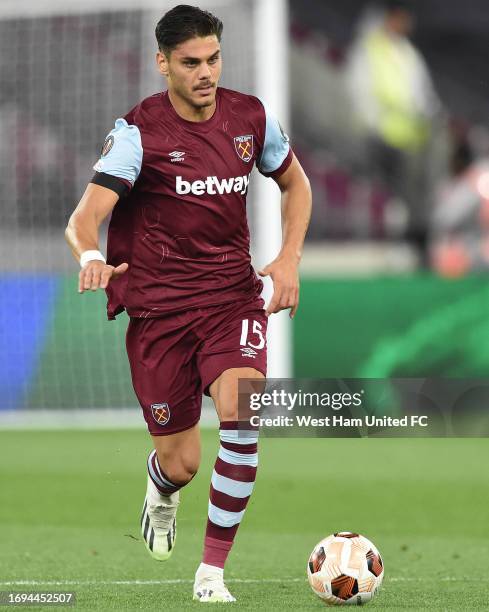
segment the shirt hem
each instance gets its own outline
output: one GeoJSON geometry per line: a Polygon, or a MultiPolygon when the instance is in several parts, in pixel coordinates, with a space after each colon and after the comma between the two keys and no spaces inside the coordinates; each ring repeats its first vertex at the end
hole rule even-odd
{"type": "Polygon", "coordinates": [[[261,292],[254,291],[241,296],[237,295],[231,296],[227,299],[210,302],[197,303],[194,305],[183,307],[177,307],[163,310],[154,308],[150,309],[134,309],[125,307],[121,305],[117,308],[107,309],[107,316],[109,320],[115,320],[117,316],[125,310],[128,316],[135,319],[148,318],[159,318],[174,314],[197,310],[223,306],[236,302],[238,298],[243,298],[243,302],[250,302],[261,297],[261,292]]]}

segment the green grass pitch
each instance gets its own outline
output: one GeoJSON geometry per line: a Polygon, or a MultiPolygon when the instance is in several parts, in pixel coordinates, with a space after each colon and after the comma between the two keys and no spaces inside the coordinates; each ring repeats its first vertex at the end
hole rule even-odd
{"type": "MultiPolygon", "coordinates": [[[[320,610],[325,606],[313,595],[306,580],[306,563],[313,546],[323,537],[340,530],[358,531],[374,541],[384,557],[386,570],[383,589],[368,608],[390,610],[488,610],[489,509],[489,441],[484,439],[337,439],[262,439],[258,481],[226,569],[229,588],[239,600],[232,609],[255,610],[320,610]]],[[[0,432],[0,590],[74,590],[77,595],[76,610],[195,610],[204,605],[190,601],[193,574],[200,560],[210,474],[218,445],[216,431],[203,430],[203,460],[200,472],[182,494],[176,547],[173,557],[164,564],[150,559],[140,538],[138,521],[145,490],[145,462],[150,440],[143,431],[0,432]]]]}

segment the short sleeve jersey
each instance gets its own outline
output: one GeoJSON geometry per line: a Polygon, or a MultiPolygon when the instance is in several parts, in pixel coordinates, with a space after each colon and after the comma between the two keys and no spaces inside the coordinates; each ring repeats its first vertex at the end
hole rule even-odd
{"type": "Polygon", "coordinates": [[[293,157],[288,140],[277,121],[258,98],[219,87],[216,96],[216,110],[211,118],[202,122],[191,122],[180,117],[171,105],[167,92],[156,94],[142,101],[124,117],[117,119],[103,146],[100,158],[94,167],[96,174],[91,181],[114,190],[121,196],[113,211],[108,230],[107,262],[115,266],[126,261],[130,265],[127,273],[110,283],[108,290],[108,317],[113,318],[124,309],[133,317],[158,317],[168,313],[250,299],[260,294],[263,287],[251,265],[246,207],[251,172],[255,164],[262,174],[277,178],[288,169],[293,157]]]}

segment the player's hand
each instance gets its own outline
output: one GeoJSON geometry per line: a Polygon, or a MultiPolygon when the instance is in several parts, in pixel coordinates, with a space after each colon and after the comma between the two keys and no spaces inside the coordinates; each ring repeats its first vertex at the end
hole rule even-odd
{"type": "Polygon", "coordinates": [[[259,271],[258,274],[263,277],[270,276],[273,282],[273,286],[274,290],[273,295],[266,309],[266,316],[290,308],[290,318],[295,317],[299,302],[299,284],[298,261],[294,259],[283,256],[279,257],[259,271]]]}
{"type": "Polygon", "coordinates": [[[102,261],[97,260],[93,260],[88,262],[81,270],[79,274],[79,283],[78,290],[80,294],[87,290],[105,289],[108,285],[111,279],[119,277],[127,271],[129,267],[127,263],[123,263],[116,267],[106,264],[102,261]]]}

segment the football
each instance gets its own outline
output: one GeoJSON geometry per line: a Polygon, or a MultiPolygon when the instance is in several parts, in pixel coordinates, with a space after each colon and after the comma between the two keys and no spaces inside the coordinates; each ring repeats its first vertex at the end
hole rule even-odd
{"type": "Polygon", "coordinates": [[[359,534],[351,532],[338,532],[320,541],[311,553],[307,568],[308,579],[313,592],[326,603],[332,605],[340,605],[349,604],[358,605],[366,603],[371,600],[382,583],[384,572],[384,564],[380,553],[371,541],[359,534]]]}

